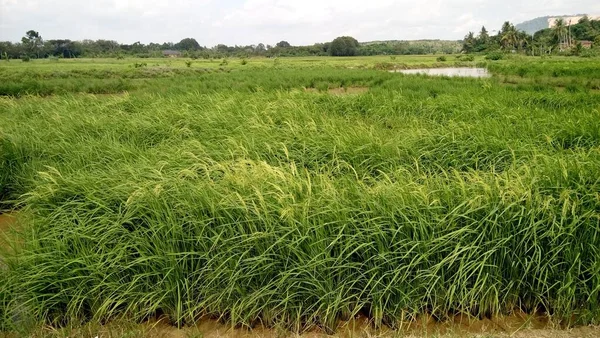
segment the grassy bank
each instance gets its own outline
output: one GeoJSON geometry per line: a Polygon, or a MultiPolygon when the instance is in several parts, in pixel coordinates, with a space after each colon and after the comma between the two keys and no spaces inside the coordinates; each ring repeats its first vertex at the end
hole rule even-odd
{"type": "MultiPolygon", "coordinates": [[[[0,193],[5,209],[18,208],[22,224],[17,247],[4,253],[0,295],[1,326],[6,329],[42,322],[61,324],[91,320],[100,322],[123,316],[137,321],[165,314],[174,325],[190,324],[206,314],[249,327],[259,322],[299,329],[315,325],[333,329],[338,321],[360,313],[391,326],[426,313],[442,320],[459,312],[482,317],[515,311],[540,312],[567,323],[596,323],[600,317],[600,123],[600,95],[589,91],[561,91],[549,83],[526,82],[508,87],[501,80],[519,60],[505,60],[490,67],[497,77],[483,80],[405,76],[376,69],[377,58],[325,59],[312,62],[305,60],[261,60],[244,65],[193,68],[182,65],[154,69],[129,67],[126,63],[64,67],[60,76],[48,66],[2,65],[3,88],[16,87],[0,99],[0,193]],[[108,85],[110,95],[88,95],[81,85],[96,82],[108,85]],[[369,87],[366,92],[332,94],[329,88],[369,87]],[[52,90],[48,94],[28,89],[28,84],[52,90]],[[370,64],[366,69],[355,69],[355,63],[370,64]],[[111,81],[121,81],[124,87],[112,87],[111,81]]],[[[565,60],[553,60],[552,67],[570,67],[565,60]]],[[[583,68],[599,64],[592,58],[583,68]]]]}

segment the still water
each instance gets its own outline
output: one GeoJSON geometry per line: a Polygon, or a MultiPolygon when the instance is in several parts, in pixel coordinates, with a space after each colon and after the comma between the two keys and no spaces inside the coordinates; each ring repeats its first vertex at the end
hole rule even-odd
{"type": "Polygon", "coordinates": [[[405,74],[420,74],[434,76],[465,77],[484,78],[491,77],[491,75],[486,68],[429,68],[427,69],[420,69],[398,70],[390,71],[393,72],[397,72],[405,74]]]}

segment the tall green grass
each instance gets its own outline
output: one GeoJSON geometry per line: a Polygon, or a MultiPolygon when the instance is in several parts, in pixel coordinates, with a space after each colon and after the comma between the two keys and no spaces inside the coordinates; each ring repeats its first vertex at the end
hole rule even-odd
{"type": "Polygon", "coordinates": [[[102,322],[123,316],[137,320],[165,314],[176,325],[189,324],[208,314],[238,325],[283,324],[296,331],[314,325],[333,330],[337,321],[363,312],[377,323],[394,326],[425,313],[443,319],[458,312],[483,317],[515,311],[540,312],[569,323],[597,323],[599,318],[600,262],[600,96],[587,93],[560,93],[525,84],[518,88],[505,87],[494,80],[413,77],[365,70],[340,69],[321,65],[313,70],[260,68],[141,80],[132,94],[101,96],[78,94],[0,99],[0,172],[2,199],[18,211],[23,223],[13,250],[4,254],[0,294],[1,327],[24,327],[27,319],[54,324],[94,320],[102,322]],[[303,90],[319,86],[369,86],[367,94],[339,96],[303,90]]]}

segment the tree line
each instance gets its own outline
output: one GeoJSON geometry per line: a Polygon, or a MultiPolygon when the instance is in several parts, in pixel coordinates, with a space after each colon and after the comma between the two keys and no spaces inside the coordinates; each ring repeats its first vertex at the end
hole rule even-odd
{"type": "Polygon", "coordinates": [[[39,32],[30,29],[18,44],[7,41],[0,42],[0,54],[3,59],[23,59],[56,57],[60,58],[132,56],[146,58],[163,56],[163,52],[167,50],[178,51],[185,57],[198,58],[251,57],[258,56],[268,57],[291,56],[350,56],[373,55],[450,54],[460,51],[460,41],[425,40],[417,41],[387,41],[367,43],[360,43],[354,38],[347,36],[339,37],[330,42],[322,43],[306,46],[292,46],[288,41],[281,41],[273,45],[267,45],[260,43],[256,45],[232,46],[221,44],[211,47],[201,46],[195,38],[186,38],[176,43],[168,42],[160,44],[156,43],[145,44],[138,42],[131,44],[121,44],[112,40],[91,40],[75,41],[67,39],[60,39],[44,40],[39,32]]]}
{"type": "Polygon", "coordinates": [[[476,36],[474,32],[470,32],[464,37],[462,51],[468,53],[491,52],[493,51],[525,53],[531,55],[542,55],[554,53],[561,53],[574,55],[578,55],[582,53],[584,48],[583,43],[590,40],[595,51],[600,50],[600,20],[591,20],[585,16],[577,23],[572,25],[566,22],[562,19],[558,19],[553,27],[541,30],[532,35],[530,35],[523,31],[517,30],[513,24],[506,21],[496,35],[490,35],[486,28],[482,27],[481,31],[476,36]]]}

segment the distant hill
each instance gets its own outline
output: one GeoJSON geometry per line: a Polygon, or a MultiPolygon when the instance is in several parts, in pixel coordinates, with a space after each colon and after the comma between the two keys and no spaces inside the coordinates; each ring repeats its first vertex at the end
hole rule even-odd
{"type": "MultiPolygon", "coordinates": [[[[556,19],[560,18],[567,19],[571,19],[573,24],[577,23],[580,18],[587,14],[577,14],[575,15],[560,15],[539,17],[532,20],[526,21],[515,26],[517,30],[525,31],[527,33],[531,35],[539,31],[544,29],[551,28],[552,24],[556,19]]],[[[598,16],[593,16],[587,15],[591,18],[600,17],[598,16]]]]}

